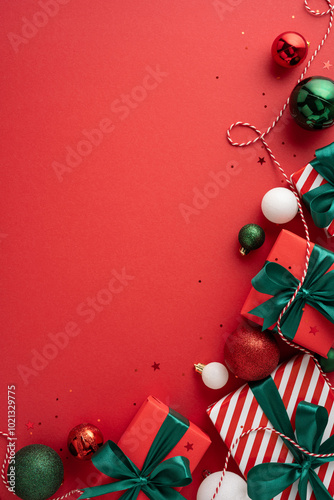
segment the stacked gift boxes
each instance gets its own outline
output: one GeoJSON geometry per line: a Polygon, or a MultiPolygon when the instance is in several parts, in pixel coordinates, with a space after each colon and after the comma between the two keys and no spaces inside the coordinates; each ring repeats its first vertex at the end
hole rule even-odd
{"type": "MultiPolygon", "coordinates": [[[[262,426],[273,428],[271,424],[256,400],[250,387],[247,383],[234,392],[224,397],[208,409],[209,416],[226,445],[231,449],[231,453],[245,478],[253,466],[266,462],[274,462],[289,463],[293,462],[293,456],[279,436],[268,431],[262,431],[254,432],[242,438],[233,449],[232,445],[243,432],[262,426]]],[[[305,355],[295,357],[288,362],[280,365],[271,375],[281,397],[294,430],[297,405],[302,401],[306,401],[323,406],[327,409],[329,416],[329,422],[324,433],[323,440],[327,439],[334,431],[334,397],[333,393],[310,356],[305,355]]],[[[332,496],[334,492],[334,462],[323,465],[316,471],[319,477],[332,496]]],[[[298,481],[274,498],[277,500],[291,500],[297,498],[298,488],[298,481]]],[[[309,484],[308,486],[308,498],[315,499],[309,484]]]]}
{"type": "MultiPolygon", "coordinates": [[[[268,496],[274,478],[265,475],[268,463],[271,469],[278,464],[294,464],[302,471],[309,466],[307,455],[299,456],[294,447],[290,451],[283,439],[275,433],[262,430],[252,432],[238,439],[244,432],[261,427],[273,428],[297,441],[300,430],[300,418],[306,405],[312,416],[318,411],[324,416],[323,406],[330,416],[321,439],[322,445],[334,432],[334,393],[319,370],[312,357],[306,354],[297,356],[282,364],[267,378],[255,383],[251,382],[224,397],[207,410],[209,416],[231,453],[245,478],[249,481],[249,492],[252,488],[252,499],[261,498],[251,484],[254,477],[261,477],[262,487],[266,490],[265,499],[293,500],[298,498],[298,489],[302,480],[298,477],[293,483],[278,489],[279,494],[268,496]],[[289,423],[287,432],[282,431],[280,417],[282,408],[289,423]]],[[[309,266],[305,280],[294,301],[281,320],[282,331],[288,340],[326,357],[333,343],[334,301],[334,253],[311,243],[309,266]]],[[[253,286],[241,311],[243,316],[267,329],[275,329],[279,315],[296,290],[304,273],[307,244],[305,240],[286,230],[282,230],[271,250],[263,267],[251,282],[253,286]]],[[[314,463],[310,475],[306,477],[307,491],[305,498],[314,500],[314,475],[320,479],[321,488],[327,488],[332,498],[334,493],[334,462],[314,463]]],[[[304,431],[309,438],[312,432],[307,426],[304,431]]],[[[327,451],[321,453],[333,453],[334,449],[331,445],[327,451]]],[[[330,498],[323,491],[319,498],[330,498]]],[[[311,427],[317,419],[313,418],[311,427]]]]}

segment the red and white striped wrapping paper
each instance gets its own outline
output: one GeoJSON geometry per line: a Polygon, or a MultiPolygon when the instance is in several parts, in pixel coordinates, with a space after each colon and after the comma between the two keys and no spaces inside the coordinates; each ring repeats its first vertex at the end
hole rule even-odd
{"type": "MultiPolygon", "coordinates": [[[[300,355],[293,358],[288,362],[281,364],[271,375],[280,394],[288,414],[294,430],[295,430],[295,414],[298,403],[303,400],[326,407],[329,415],[329,420],[323,438],[323,442],[334,433],[334,397],[333,392],[309,355],[300,355]]],[[[272,427],[255,398],[247,383],[236,391],[231,393],[209,407],[207,413],[229,449],[243,432],[261,426],[272,427]]],[[[232,451],[232,455],[246,479],[249,469],[258,464],[268,462],[293,462],[293,456],[279,436],[268,431],[258,431],[242,438],[232,451]]],[[[334,491],[334,462],[320,466],[316,471],[326,487],[333,497],[334,491]]],[[[275,500],[295,500],[298,496],[298,481],[275,498],[275,500]]],[[[309,483],[307,499],[316,500],[309,483]]]]}
{"type": "MultiPolygon", "coordinates": [[[[304,167],[298,171],[291,175],[291,180],[295,186],[298,192],[301,197],[306,193],[328,182],[313,168],[311,164],[309,164],[304,167]]],[[[332,237],[334,234],[334,220],[324,229],[327,237],[332,237]]]]}

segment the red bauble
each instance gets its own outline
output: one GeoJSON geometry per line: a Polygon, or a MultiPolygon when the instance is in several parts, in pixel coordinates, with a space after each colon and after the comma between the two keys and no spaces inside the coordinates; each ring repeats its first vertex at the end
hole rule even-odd
{"type": "Polygon", "coordinates": [[[231,372],[236,376],[248,381],[252,381],[259,380],[266,377],[275,369],[278,364],[280,355],[279,349],[275,339],[272,333],[268,331],[263,332],[259,329],[248,326],[241,326],[229,335],[226,341],[224,349],[224,362],[231,372]]]}
{"type": "Polygon", "coordinates": [[[101,431],[95,426],[88,423],[78,425],[71,430],[68,437],[67,445],[70,452],[73,456],[81,460],[90,460],[95,452],[103,445],[103,437],[101,431]]]}
{"type": "Polygon", "coordinates": [[[303,36],[296,32],[284,32],[277,37],[274,41],[271,49],[273,58],[278,65],[288,68],[296,66],[300,64],[305,59],[307,54],[308,48],[307,42],[303,36]]]}

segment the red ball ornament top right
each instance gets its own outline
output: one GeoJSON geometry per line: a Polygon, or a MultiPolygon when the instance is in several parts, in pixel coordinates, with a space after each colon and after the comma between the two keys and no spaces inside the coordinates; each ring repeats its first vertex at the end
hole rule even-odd
{"type": "Polygon", "coordinates": [[[272,49],[271,50],[274,61],[281,66],[286,68],[290,68],[298,65],[302,63],[305,59],[307,55],[308,49],[307,41],[303,36],[296,32],[284,32],[276,37],[272,45],[272,49]]]}

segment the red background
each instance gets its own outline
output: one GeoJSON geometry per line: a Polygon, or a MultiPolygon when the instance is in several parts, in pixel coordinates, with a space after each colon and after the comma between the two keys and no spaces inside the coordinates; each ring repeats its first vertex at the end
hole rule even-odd
{"type": "MultiPolygon", "coordinates": [[[[260,212],[260,201],[268,189],[285,184],[260,145],[241,150],[228,145],[225,132],[233,121],[250,121],[264,131],[274,119],[296,83],[302,69],[284,70],[272,64],[270,53],[271,43],[280,32],[295,30],[305,35],[313,52],[327,28],[328,19],[309,16],[301,2],[267,0],[265,10],[261,2],[223,0],[219,2],[207,1],[67,0],[48,16],[37,1],[2,0],[0,5],[1,29],[2,92],[1,149],[1,270],[2,352],[0,398],[0,429],[7,430],[7,385],[16,384],[16,429],[19,448],[32,443],[48,444],[61,454],[65,468],[65,480],[59,495],[81,485],[92,486],[97,476],[92,465],[79,463],[65,449],[69,429],[85,420],[97,425],[107,439],[117,441],[147,395],[153,394],[208,432],[214,442],[194,473],[193,483],[182,491],[186,499],[194,500],[204,469],[217,471],[223,468],[226,451],[204,411],[208,405],[242,382],[231,378],[227,387],[219,391],[208,390],[193,369],[194,362],[222,361],[222,350],[226,336],[241,323],[240,310],[249,290],[251,277],[260,269],[281,228],[266,221],[260,212]],[[73,170],[66,165],[67,146],[76,150],[88,130],[96,129],[105,118],[114,125],[73,170]],[[85,316],[77,312],[89,298],[102,297],[115,271],[123,270],[134,278],[101,309],[85,316]],[[267,236],[264,247],[244,258],[238,254],[238,230],[249,221],[262,224],[267,236]],[[62,333],[69,322],[75,322],[81,332],[62,349],[48,351],[50,358],[43,369],[31,371],[34,354],[46,352],[50,334],[62,333]],[[225,186],[212,188],[210,172],[224,172],[225,186]],[[196,190],[209,194],[200,209],[194,200],[196,190]],[[148,72],[159,69],[164,74],[156,84],[148,72]],[[120,111],[120,100],[135,95],[120,111]],[[155,89],[137,90],[144,83],[155,89]],[[183,204],[193,209],[186,217],[183,204]]],[[[314,150],[333,141],[333,129],[311,133],[298,127],[286,113],[267,140],[289,175],[313,158],[314,150]]],[[[329,39],[307,74],[333,77],[333,66],[328,71],[323,65],[333,55],[333,39],[329,39]]],[[[333,249],[322,232],[310,224],[312,240],[333,249]]],[[[302,223],[297,219],[283,227],[303,235],[302,223]]],[[[245,128],[233,135],[241,141],[252,137],[245,128]]],[[[1,483],[0,499],[9,498],[1,483]]],[[[325,9],[326,3],[318,1],[315,8],[325,9]]]]}

